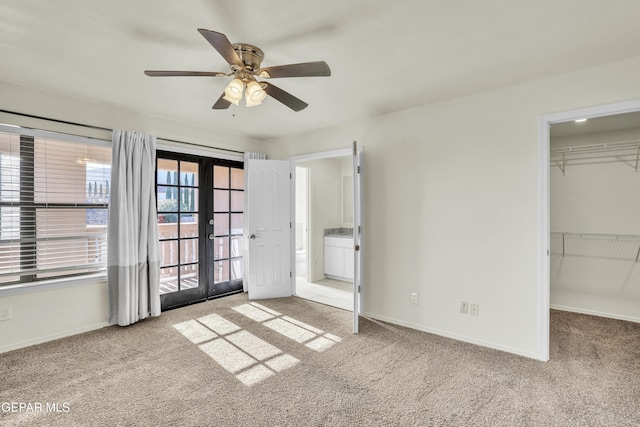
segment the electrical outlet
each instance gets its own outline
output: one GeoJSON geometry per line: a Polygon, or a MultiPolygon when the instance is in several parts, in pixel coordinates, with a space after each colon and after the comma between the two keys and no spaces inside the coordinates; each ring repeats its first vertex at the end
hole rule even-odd
{"type": "Polygon", "coordinates": [[[410,299],[412,304],[418,304],[419,302],[419,297],[418,293],[411,293],[410,299]]]}
{"type": "Polygon", "coordinates": [[[474,316],[478,316],[479,314],[479,304],[475,303],[471,303],[470,306],[470,314],[474,316]]]}
{"type": "Polygon", "coordinates": [[[460,304],[460,313],[464,314],[468,314],[468,302],[464,301],[461,301],[460,304]]]}
{"type": "Polygon", "coordinates": [[[2,306],[4,307],[0,307],[0,321],[9,320],[11,319],[11,307],[9,306],[2,306]]]}

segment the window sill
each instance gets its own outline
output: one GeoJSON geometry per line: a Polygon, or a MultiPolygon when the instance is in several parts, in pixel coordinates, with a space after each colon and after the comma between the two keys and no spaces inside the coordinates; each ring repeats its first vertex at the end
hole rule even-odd
{"type": "Polygon", "coordinates": [[[44,281],[40,281],[27,284],[18,284],[14,285],[0,286],[0,298],[10,296],[57,289],[81,285],[88,284],[106,282],[107,277],[106,272],[61,279],[55,279],[44,281]]]}

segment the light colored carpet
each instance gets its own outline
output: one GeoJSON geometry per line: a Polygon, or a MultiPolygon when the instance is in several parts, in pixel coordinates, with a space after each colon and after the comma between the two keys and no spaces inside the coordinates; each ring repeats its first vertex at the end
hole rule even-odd
{"type": "Polygon", "coordinates": [[[551,362],[544,363],[400,327],[362,319],[360,335],[351,335],[351,313],[295,297],[251,303],[241,294],[166,312],[161,316],[126,328],[112,327],[0,355],[0,402],[58,403],[60,412],[0,412],[0,426],[15,426],[368,426],[636,426],[640,424],[640,324],[552,311],[551,362]]]}

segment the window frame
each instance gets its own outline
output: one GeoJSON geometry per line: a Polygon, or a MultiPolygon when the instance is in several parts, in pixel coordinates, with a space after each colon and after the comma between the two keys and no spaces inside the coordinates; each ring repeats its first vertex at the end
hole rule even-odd
{"type": "MultiPolygon", "coordinates": [[[[30,172],[27,168],[20,167],[19,200],[5,201],[0,201],[0,207],[15,207],[20,210],[19,219],[20,226],[18,239],[12,238],[8,241],[19,241],[30,240],[35,243],[37,226],[35,219],[39,209],[108,209],[109,203],[79,203],[35,202],[35,156],[36,140],[40,138],[69,143],[73,143],[106,148],[111,148],[112,142],[108,140],[22,127],[12,125],[0,124],[0,132],[19,136],[21,163],[24,153],[28,156],[28,162],[34,166],[30,172]],[[29,219],[34,221],[29,224],[29,219]]],[[[89,283],[105,282],[107,273],[106,251],[103,266],[93,271],[73,273],[47,277],[38,278],[37,275],[43,272],[37,270],[37,249],[35,245],[25,253],[20,252],[20,265],[30,267],[14,275],[19,276],[19,281],[0,283],[0,297],[30,292],[35,289],[41,290],[72,286],[89,283]]],[[[58,267],[62,271],[70,269],[67,267],[58,267]]],[[[95,264],[91,264],[89,268],[95,268],[95,264]]],[[[55,272],[54,268],[47,272],[55,272]]],[[[107,232],[105,227],[105,240],[107,232]]]]}

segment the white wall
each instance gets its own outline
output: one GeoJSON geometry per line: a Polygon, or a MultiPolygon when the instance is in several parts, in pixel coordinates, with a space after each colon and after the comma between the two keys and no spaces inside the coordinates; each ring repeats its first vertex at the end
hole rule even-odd
{"type": "Polygon", "coordinates": [[[308,171],[309,189],[309,233],[308,252],[309,274],[308,280],[312,282],[324,279],[324,229],[329,228],[336,228],[341,227],[341,159],[324,159],[301,162],[297,165],[306,167],[308,171]]]}
{"type": "Polygon", "coordinates": [[[365,190],[364,303],[366,314],[384,320],[532,357],[542,358],[538,341],[541,310],[539,306],[539,234],[539,147],[538,124],[540,115],[640,98],[640,57],[537,81],[377,117],[350,124],[270,141],[268,153],[271,158],[286,158],[293,155],[346,148],[355,140],[365,148],[364,179],[365,190]],[[461,300],[480,304],[480,315],[476,317],[458,313],[461,300]],[[420,305],[410,304],[410,292],[420,293],[420,305]]]}
{"type": "MultiPolygon", "coordinates": [[[[148,132],[157,136],[210,146],[240,150],[260,151],[260,146],[257,141],[208,129],[138,113],[115,106],[98,104],[93,101],[67,97],[0,81],[0,109],[108,128],[115,128],[148,132]]],[[[9,295],[0,288],[0,306],[10,306],[12,310],[12,320],[0,322],[0,352],[106,326],[106,284],[102,281],[13,295],[9,295]]],[[[0,113],[0,123],[13,124],[47,130],[77,134],[110,140],[112,136],[109,132],[62,124],[4,113],[0,113]]]]}
{"type": "MultiPolygon", "coordinates": [[[[561,255],[561,240],[552,244],[551,269],[551,307],[640,322],[640,265],[634,261],[639,244],[586,240],[566,240],[566,257],[561,255]]],[[[568,165],[564,176],[559,168],[552,167],[550,173],[550,209],[551,231],[581,233],[626,234],[640,235],[640,174],[633,169],[635,165],[624,162],[568,165]]],[[[640,139],[640,129],[576,137],[552,139],[551,146],[576,146],[627,141],[640,139]]],[[[613,158],[602,158],[601,161],[611,161],[613,158]]]]}
{"type": "Polygon", "coordinates": [[[101,279],[50,290],[35,290],[28,293],[5,296],[0,296],[0,306],[10,306],[12,313],[12,320],[0,322],[0,353],[104,327],[108,325],[107,318],[107,294],[106,279],[101,279]]]}

